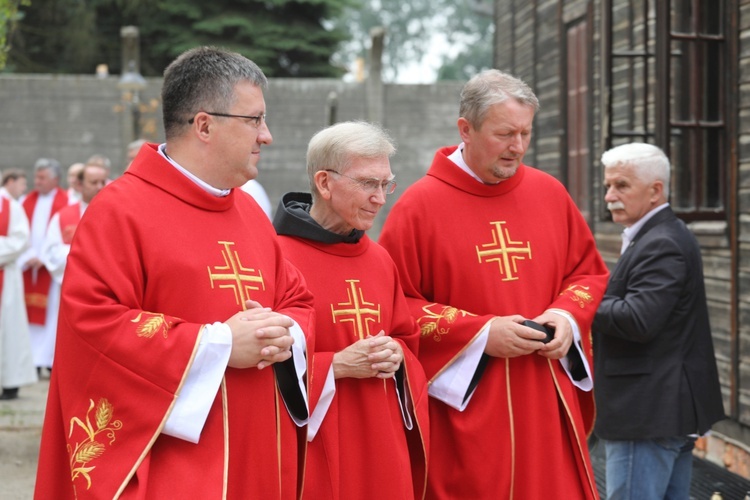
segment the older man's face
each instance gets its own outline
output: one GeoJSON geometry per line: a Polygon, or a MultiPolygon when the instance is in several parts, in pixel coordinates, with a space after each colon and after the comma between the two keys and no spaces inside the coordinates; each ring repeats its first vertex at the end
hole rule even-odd
{"type": "Polygon", "coordinates": [[[54,176],[52,170],[45,168],[36,171],[34,179],[34,187],[42,194],[47,194],[57,187],[59,183],[58,178],[54,176]]]}
{"type": "Polygon", "coordinates": [[[605,201],[612,215],[613,221],[626,227],[630,227],[643,217],[649,211],[657,206],[661,190],[656,187],[657,182],[660,186],[662,181],[645,182],[637,177],[633,166],[625,164],[619,164],[605,169],[604,178],[604,185],[606,190],[605,201]]]}

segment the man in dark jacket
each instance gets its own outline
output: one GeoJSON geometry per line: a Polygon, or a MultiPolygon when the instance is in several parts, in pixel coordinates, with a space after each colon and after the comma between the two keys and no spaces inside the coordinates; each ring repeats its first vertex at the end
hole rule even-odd
{"type": "Polygon", "coordinates": [[[613,148],[603,154],[605,199],[614,222],[625,226],[621,256],[609,279],[607,290],[593,322],[593,334],[597,417],[594,432],[604,443],[607,461],[606,468],[607,495],[608,499],[685,499],[689,497],[693,445],[697,436],[704,433],[724,415],[708,315],[700,249],[697,241],[685,224],[675,216],[668,203],[670,167],[669,160],[659,148],[649,144],[632,143],[613,148]]]}

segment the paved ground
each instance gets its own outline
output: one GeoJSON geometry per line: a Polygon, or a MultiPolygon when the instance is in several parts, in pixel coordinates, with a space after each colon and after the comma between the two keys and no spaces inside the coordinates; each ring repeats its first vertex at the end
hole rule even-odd
{"type": "MultiPolygon", "coordinates": [[[[45,379],[33,385],[21,388],[18,399],[10,401],[0,401],[0,500],[29,500],[33,495],[38,457],[38,450],[49,382],[45,379]]],[[[695,458],[694,462],[693,481],[691,491],[691,500],[710,500],[712,492],[721,492],[724,500],[742,500],[750,489],[750,482],[706,461],[695,458]]],[[[600,447],[593,447],[592,452],[592,460],[599,490],[604,492],[604,461],[600,447]]]]}
{"type": "Polygon", "coordinates": [[[38,450],[49,382],[44,379],[36,384],[21,388],[18,400],[0,401],[0,485],[0,499],[5,500],[27,500],[32,498],[34,488],[38,455],[38,450]]]}

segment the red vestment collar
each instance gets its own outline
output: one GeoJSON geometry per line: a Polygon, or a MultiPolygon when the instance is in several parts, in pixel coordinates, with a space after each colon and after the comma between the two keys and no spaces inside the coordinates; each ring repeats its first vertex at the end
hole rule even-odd
{"type": "Polygon", "coordinates": [[[159,153],[157,144],[147,144],[141,149],[131,165],[123,175],[133,175],[157,187],[167,193],[180,199],[189,204],[201,209],[213,211],[224,211],[230,209],[234,204],[235,189],[231,191],[229,195],[222,197],[218,197],[209,193],[179,171],[159,153]]]}

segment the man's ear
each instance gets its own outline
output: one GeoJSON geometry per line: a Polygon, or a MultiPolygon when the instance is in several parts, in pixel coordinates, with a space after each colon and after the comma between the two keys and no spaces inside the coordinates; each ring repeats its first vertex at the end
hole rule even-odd
{"type": "Polygon", "coordinates": [[[316,187],[319,194],[322,199],[329,200],[331,196],[330,191],[330,185],[331,177],[330,173],[324,170],[320,170],[315,173],[313,178],[316,187]]]}
{"type": "Polygon", "coordinates": [[[206,142],[209,140],[213,123],[214,123],[211,116],[200,111],[194,118],[192,124],[190,124],[191,130],[201,141],[206,142]]]}
{"type": "Polygon", "coordinates": [[[652,203],[657,203],[664,198],[664,186],[663,181],[659,180],[655,180],[652,184],[650,189],[652,190],[652,198],[651,196],[652,203]]]}
{"type": "Polygon", "coordinates": [[[466,143],[470,142],[470,133],[473,129],[473,127],[467,119],[463,117],[459,117],[457,121],[457,126],[462,142],[466,143]]]}

